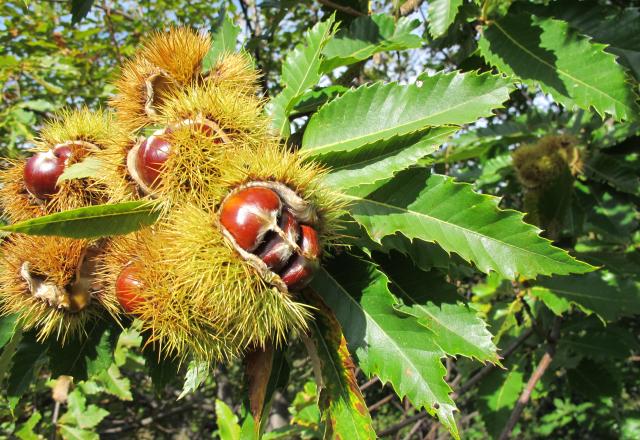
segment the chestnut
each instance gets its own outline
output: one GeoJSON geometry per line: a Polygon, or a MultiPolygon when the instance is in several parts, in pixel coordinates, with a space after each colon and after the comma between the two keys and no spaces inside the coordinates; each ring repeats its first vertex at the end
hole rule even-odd
{"type": "Polygon", "coordinates": [[[284,211],[280,220],[280,228],[287,240],[272,231],[273,237],[268,240],[258,255],[271,271],[278,272],[284,267],[294,252],[294,248],[290,243],[297,243],[299,236],[299,224],[290,212],[284,211]]]}
{"type": "Polygon", "coordinates": [[[157,186],[159,182],[159,176],[165,163],[169,157],[171,149],[171,145],[167,139],[164,131],[159,130],[148,138],[144,139],[137,150],[136,161],[136,171],[145,185],[152,188],[157,186]]]}
{"type": "Polygon", "coordinates": [[[266,233],[273,230],[278,221],[282,205],[280,198],[276,192],[268,188],[262,187],[248,187],[231,194],[223,203],[220,214],[220,223],[233,238],[238,246],[248,252],[252,252],[261,244],[266,233]]]}
{"type": "Polygon", "coordinates": [[[138,294],[143,287],[143,283],[139,279],[139,269],[136,265],[130,264],[121,271],[116,281],[115,286],[116,296],[118,301],[124,310],[128,313],[132,313],[144,302],[143,298],[138,294]]]}
{"type": "Polygon", "coordinates": [[[68,160],[73,154],[72,146],[62,145],[45,152],[41,152],[37,153],[28,159],[25,164],[23,177],[25,186],[28,192],[37,198],[41,199],[45,199],[56,194],[58,190],[57,181],[64,171],[68,160]]]}
{"type": "Polygon", "coordinates": [[[300,290],[306,286],[311,280],[319,265],[320,249],[317,233],[314,228],[307,225],[301,225],[301,246],[302,254],[297,254],[280,275],[281,278],[290,291],[300,290]]]}

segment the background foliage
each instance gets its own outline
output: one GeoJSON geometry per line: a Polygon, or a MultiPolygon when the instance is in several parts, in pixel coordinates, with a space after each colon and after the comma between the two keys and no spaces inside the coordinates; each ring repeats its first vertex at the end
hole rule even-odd
{"type": "MultiPolygon", "coordinates": [[[[108,0],[40,1],[6,0],[0,4],[0,149],[6,159],[24,156],[43,121],[65,106],[104,107],[119,67],[150,32],[180,24],[211,30],[220,41],[237,41],[256,59],[274,128],[291,144],[332,169],[326,183],[351,199],[351,251],[330,259],[314,282],[311,301],[319,311],[310,336],[249,365],[268,365],[272,373],[263,384],[271,402],[261,409],[267,438],[374,437],[416,438],[544,438],[640,438],[638,315],[640,308],[638,80],[640,76],[640,9],[635,1],[539,1],[445,0],[393,2],[339,1],[192,2],[173,0],[112,2],[108,0]],[[311,352],[323,367],[316,380],[306,353],[311,352]],[[351,375],[349,352],[358,365],[351,375]]],[[[242,400],[245,364],[217,365],[214,374],[199,364],[177,366],[146,349],[135,324],[124,330],[102,323],[88,330],[88,338],[61,349],[54,341],[36,342],[33,334],[14,328],[12,316],[0,319],[1,429],[6,437],[28,439],[59,435],[63,438],[251,438],[256,423],[242,400]],[[74,385],[67,390],[66,375],[74,376],[74,385]]],[[[89,235],[126,232],[148,214],[136,205],[89,209],[93,216],[118,209],[126,219],[108,229],[82,222],[84,213],[64,214],[70,221],[55,231],[43,220],[11,227],[21,232],[89,235]]]]}

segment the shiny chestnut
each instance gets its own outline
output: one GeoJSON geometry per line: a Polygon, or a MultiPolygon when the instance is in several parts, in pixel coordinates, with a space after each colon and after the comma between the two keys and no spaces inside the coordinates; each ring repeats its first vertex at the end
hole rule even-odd
{"type": "Polygon", "coordinates": [[[115,286],[116,296],[118,301],[124,310],[128,313],[133,313],[145,300],[140,296],[140,292],[143,287],[143,283],[139,280],[139,268],[134,265],[128,265],[122,270],[117,279],[115,286]]]}
{"type": "Polygon", "coordinates": [[[278,219],[282,206],[279,196],[271,189],[263,187],[248,187],[231,194],[224,202],[220,214],[220,223],[233,238],[238,246],[247,252],[252,252],[262,243],[264,236],[278,224],[278,219]]]}
{"type": "Polygon", "coordinates": [[[23,177],[25,186],[28,192],[40,199],[45,199],[54,195],[59,189],[57,186],[57,180],[64,171],[68,160],[74,152],[70,146],[64,145],[55,148],[46,152],[41,152],[37,153],[28,159],[25,164],[23,177]]]}

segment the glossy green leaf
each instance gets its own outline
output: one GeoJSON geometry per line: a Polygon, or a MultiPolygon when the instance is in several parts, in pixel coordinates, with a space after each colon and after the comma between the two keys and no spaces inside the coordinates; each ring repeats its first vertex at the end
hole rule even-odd
{"type": "Polygon", "coordinates": [[[344,191],[360,186],[364,183],[368,185],[393,177],[396,173],[416,164],[421,159],[436,151],[459,128],[453,127],[441,127],[404,136],[400,136],[370,144],[353,151],[327,154],[319,157],[319,161],[329,167],[331,171],[324,180],[328,186],[344,191]]]}
{"type": "Polygon", "coordinates": [[[96,238],[130,233],[152,224],[158,219],[159,212],[153,203],[146,201],[134,201],[108,205],[100,205],[80,208],[40,217],[2,227],[0,231],[20,233],[31,235],[47,235],[62,236],[74,238],[96,238]]]}
{"type": "Polygon", "coordinates": [[[624,70],[616,61],[615,56],[604,51],[605,46],[591,41],[587,38],[572,31],[566,22],[549,18],[541,18],[525,13],[511,14],[495,22],[485,29],[479,43],[480,52],[487,62],[496,67],[502,72],[514,76],[531,85],[539,85],[544,91],[552,94],[554,99],[570,109],[577,107],[587,110],[593,109],[602,116],[609,113],[617,120],[636,119],[639,110],[633,88],[629,86],[624,70]]]}
{"type": "Polygon", "coordinates": [[[590,265],[576,260],[563,250],[552,246],[549,241],[540,237],[538,229],[523,222],[521,213],[498,209],[496,198],[475,193],[470,185],[458,183],[445,176],[433,175],[422,169],[405,171],[366,198],[351,198],[350,213],[365,228],[372,239],[379,242],[383,237],[399,232],[411,239],[417,238],[429,242],[435,242],[448,252],[455,252],[464,259],[472,262],[483,272],[496,271],[505,278],[513,279],[519,275],[526,278],[534,278],[538,275],[551,274],[583,273],[593,269],[590,265]]]}
{"type": "Polygon", "coordinates": [[[85,397],[79,388],[75,388],[68,396],[67,407],[67,412],[61,416],[58,422],[62,425],[72,427],[83,429],[88,429],[96,427],[110,412],[93,404],[87,406],[85,397]]]}
{"type": "Polygon", "coordinates": [[[72,23],[75,24],[79,22],[88,15],[95,0],[71,0],[72,23]]]}
{"type": "Polygon", "coordinates": [[[460,7],[463,3],[463,0],[433,0],[428,3],[429,25],[429,32],[434,37],[438,37],[446,33],[448,29],[454,21],[460,7]]]}
{"type": "Polygon", "coordinates": [[[129,379],[125,377],[123,377],[117,365],[114,362],[107,370],[103,370],[97,377],[106,392],[117,397],[121,400],[128,401],[132,401],[133,397],[131,391],[131,385],[129,379]]]}
{"type": "Polygon", "coordinates": [[[14,410],[19,400],[24,394],[46,360],[47,345],[37,341],[34,332],[29,332],[23,334],[11,359],[11,364],[8,382],[6,389],[6,395],[9,401],[9,407],[14,410]]]}
{"type": "Polygon", "coordinates": [[[17,320],[18,316],[14,314],[15,315],[8,315],[0,317],[0,349],[4,347],[12,338],[15,333],[16,325],[17,320]]]}
{"type": "Polygon", "coordinates": [[[333,313],[322,301],[314,295],[310,303],[317,308],[316,319],[311,322],[311,338],[319,364],[322,380],[320,392],[319,405],[323,413],[322,420],[325,425],[325,438],[373,439],[377,438],[372,425],[371,417],[367,409],[367,405],[359,389],[355,373],[355,366],[348,351],[346,341],[342,333],[340,326],[333,313]]]}
{"type": "Polygon", "coordinates": [[[379,52],[402,50],[420,47],[422,43],[420,36],[412,32],[420,25],[419,20],[403,17],[397,20],[385,13],[359,17],[351,23],[349,29],[339,32],[332,40],[328,42],[323,51],[324,60],[320,69],[324,72],[329,72],[337,67],[354,63],[365,60],[379,52]]]}
{"type": "Polygon", "coordinates": [[[486,323],[475,311],[462,303],[461,298],[456,299],[455,287],[447,283],[443,276],[436,271],[428,272],[423,272],[416,268],[405,258],[399,258],[392,271],[387,270],[387,274],[393,283],[393,291],[404,304],[399,304],[395,307],[399,312],[416,318],[418,322],[430,330],[430,334],[425,335],[441,348],[444,353],[453,356],[463,355],[484,362],[499,363],[499,357],[486,323]],[[442,301],[448,296],[454,300],[442,301]]]}
{"type": "Polygon", "coordinates": [[[341,325],[350,350],[358,359],[360,368],[368,375],[377,375],[383,383],[390,382],[399,396],[407,396],[416,407],[425,407],[430,414],[437,415],[440,421],[452,434],[455,438],[459,438],[453,414],[456,406],[449,396],[451,389],[443,379],[446,372],[441,360],[445,354],[428,336],[429,332],[412,317],[401,317],[394,308],[396,301],[388,288],[389,279],[371,263],[353,257],[341,256],[330,261],[326,270],[322,269],[312,281],[312,287],[332,309],[341,325]]]}
{"type": "Polygon", "coordinates": [[[321,76],[320,67],[323,59],[322,52],[325,46],[332,37],[334,32],[334,26],[333,15],[329,19],[318,23],[305,34],[304,42],[297,45],[286,57],[282,69],[281,84],[283,88],[281,92],[271,100],[267,107],[267,112],[270,114],[275,131],[285,138],[289,136],[290,132],[289,116],[298,101],[308,89],[316,86],[321,76]]]}
{"type": "Polygon", "coordinates": [[[104,166],[104,162],[97,158],[93,157],[88,157],[80,162],[68,166],[58,178],[57,182],[58,186],[62,182],[68,180],[87,178],[94,178],[100,176],[104,166]]]}
{"type": "Polygon", "coordinates": [[[241,440],[241,428],[238,422],[238,419],[229,406],[220,400],[216,400],[215,405],[215,409],[219,433],[221,440],[241,440]]]}
{"type": "Polygon", "coordinates": [[[421,83],[403,86],[393,83],[385,84],[379,83],[363,86],[348,92],[321,108],[310,120],[303,137],[302,150],[311,156],[319,156],[330,153],[356,150],[362,146],[401,135],[405,135],[430,126],[459,125],[472,122],[483,116],[490,116],[493,110],[502,107],[502,103],[507,100],[511,85],[506,79],[489,74],[465,73],[452,72],[420,77],[421,83]]]}
{"type": "Polygon", "coordinates": [[[482,381],[478,390],[478,409],[488,431],[493,438],[497,438],[504,427],[525,384],[525,378],[520,364],[510,365],[509,370],[505,371],[497,369],[493,371],[482,381]]]}
{"type": "Polygon", "coordinates": [[[21,425],[19,429],[15,433],[16,437],[17,437],[21,440],[40,440],[40,438],[36,432],[34,432],[34,427],[38,424],[42,417],[39,411],[35,410],[26,422],[21,425]]]}

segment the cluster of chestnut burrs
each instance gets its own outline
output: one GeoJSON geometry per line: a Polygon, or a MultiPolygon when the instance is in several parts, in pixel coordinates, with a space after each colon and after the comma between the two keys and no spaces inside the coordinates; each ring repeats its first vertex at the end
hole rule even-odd
{"type": "Polygon", "coordinates": [[[258,90],[258,73],[245,53],[223,53],[211,69],[204,70],[203,61],[212,46],[208,35],[186,29],[176,29],[152,36],[123,70],[115,84],[118,92],[111,102],[114,111],[71,110],[63,112],[42,128],[35,153],[25,161],[16,162],[0,174],[0,202],[8,219],[15,222],[80,207],[147,199],[161,212],[157,223],[131,234],[94,240],[12,235],[2,245],[4,271],[0,272],[0,313],[17,313],[24,328],[37,328],[42,339],[54,335],[63,342],[72,334],[83,335],[87,321],[110,316],[119,322],[127,315],[139,320],[149,343],[156,344],[164,355],[219,360],[241,355],[247,348],[282,342],[293,333],[306,330],[310,307],[296,294],[308,284],[319,266],[323,247],[334,243],[343,201],[322,187],[323,168],[284,146],[272,132],[258,90]]]}

